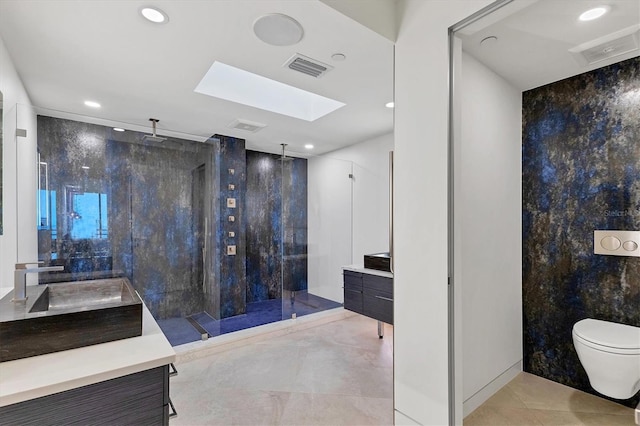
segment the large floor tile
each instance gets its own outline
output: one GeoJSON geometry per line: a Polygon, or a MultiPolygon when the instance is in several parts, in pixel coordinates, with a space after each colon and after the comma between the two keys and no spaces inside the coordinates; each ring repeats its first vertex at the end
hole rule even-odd
{"type": "Polygon", "coordinates": [[[281,419],[281,425],[393,425],[393,403],[391,399],[366,398],[349,396],[299,393],[300,394],[292,394],[287,403],[281,419]]]}
{"type": "Polygon", "coordinates": [[[170,392],[180,416],[172,421],[172,425],[262,425],[275,424],[308,425],[380,425],[391,424],[393,420],[392,326],[386,326],[384,340],[377,337],[377,322],[362,316],[355,316],[346,319],[256,342],[178,364],[179,375],[171,379],[170,392]]]}
{"type": "Polygon", "coordinates": [[[287,393],[267,391],[228,390],[224,392],[205,393],[193,388],[192,392],[171,393],[179,416],[171,420],[171,426],[228,425],[276,425],[281,424],[281,419],[284,409],[291,395],[287,393]]]}
{"type": "Polygon", "coordinates": [[[627,407],[537,376],[526,373],[521,373],[464,419],[464,426],[491,425],[534,425],[555,426],[559,425],[592,426],[599,426],[634,425],[633,410],[627,407]]]}
{"type": "Polygon", "coordinates": [[[538,426],[543,425],[531,410],[524,408],[500,407],[493,407],[481,406],[464,419],[464,426],[525,426],[534,425],[538,426]]]}

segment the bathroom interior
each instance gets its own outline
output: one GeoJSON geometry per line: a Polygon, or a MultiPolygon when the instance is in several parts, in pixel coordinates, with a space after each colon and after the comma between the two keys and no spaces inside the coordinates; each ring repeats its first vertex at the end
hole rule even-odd
{"type": "MultiPolygon", "coordinates": [[[[620,424],[634,424],[633,412],[640,400],[640,328],[640,264],[637,232],[619,234],[609,230],[636,231],[640,228],[640,153],[637,142],[640,135],[640,59],[638,52],[640,30],[638,2],[613,2],[604,9],[608,22],[575,19],[584,11],[601,5],[596,2],[540,2],[508,2],[484,16],[475,16],[452,31],[452,48],[462,52],[453,62],[453,116],[454,224],[458,247],[454,255],[455,275],[462,289],[455,303],[460,327],[456,330],[462,349],[461,359],[463,414],[468,425],[504,421],[510,412],[535,403],[528,400],[521,371],[630,407],[620,424]],[[630,242],[624,247],[597,248],[606,236],[630,242]],[[575,33],[567,30],[566,16],[577,20],[575,33]],[[522,404],[505,404],[505,394],[522,404]]],[[[557,392],[551,390],[543,405],[574,412],[558,421],[576,424],[595,420],[575,398],[562,408],[557,392]]],[[[521,421],[546,423],[549,419],[520,413],[521,421]]]]}
{"type": "MultiPolygon", "coordinates": [[[[217,116],[205,110],[185,125],[171,127],[159,111],[176,107],[163,105],[135,110],[135,117],[119,111],[103,115],[93,111],[64,110],[51,104],[15,107],[15,121],[21,123],[34,119],[33,129],[37,129],[37,258],[48,266],[61,266],[64,270],[39,273],[40,284],[121,276],[129,279],[174,347],[210,337],[342,306],[341,268],[366,253],[388,250],[386,193],[368,198],[372,188],[387,187],[388,172],[368,170],[376,164],[359,164],[339,148],[363,142],[380,149],[384,162],[392,149],[393,111],[384,105],[392,99],[393,43],[318,3],[319,12],[298,13],[299,19],[315,13],[345,28],[332,34],[330,39],[354,39],[340,48],[353,51],[355,42],[384,63],[359,86],[352,85],[350,76],[368,64],[359,51],[346,58],[339,51],[327,60],[327,72],[338,71],[322,78],[331,82],[335,93],[345,84],[353,87],[348,94],[331,94],[349,105],[325,117],[318,99],[312,109],[279,114],[217,99],[217,116]],[[366,234],[356,225],[360,237],[353,241],[353,217],[369,216],[364,222],[380,229],[366,234]],[[302,114],[317,114],[309,119],[302,114]]],[[[296,50],[267,44],[251,33],[240,39],[221,28],[214,28],[212,36],[221,39],[218,54],[237,64],[249,61],[234,49],[251,49],[286,59],[296,50]]],[[[275,71],[303,86],[316,87],[315,77],[284,68],[275,71]]],[[[198,87],[190,94],[194,109],[212,106],[198,87]]],[[[316,39],[325,34],[308,32],[303,41],[307,53],[319,50],[316,39]]],[[[273,58],[253,58],[250,70],[273,65],[273,58]]],[[[256,4],[249,21],[273,6],[256,4]]],[[[221,13],[238,14],[237,6],[220,4],[221,13]]],[[[18,236],[18,251],[27,251],[28,242],[18,236]]]]}
{"type": "MultiPolygon", "coordinates": [[[[283,145],[281,155],[245,149],[245,140],[216,134],[204,142],[155,136],[133,131],[117,131],[112,128],[39,114],[37,119],[39,164],[38,235],[39,259],[51,266],[63,266],[64,270],[39,274],[41,283],[83,280],[117,276],[127,276],[174,346],[277,321],[342,306],[341,302],[316,295],[320,288],[308,291],[307,256],[320,256],[312,250],[308,253],[307,218],[307,159],[292,157],[283,145]]],[[[350,191],[342,191],[348,198],[335,200],[350,206],[350,191]]],[[[350,187],[347,175],[339,183],[350,187]]],[[[350,263],[350,257],[341,262],[350,263]]]]}
{"type": "MultiPolygon", "coordinates": [[[[593,254],[594,230],[640,230],[640,147],[640,78],[638,6],[636,1],[610,2],[614,26],[589,31],[586,21],[576,34],[566,34],[566,27],[542,33],[535,25],[554,16],[569,16],[599,2],[519,1],[512,1],[452,33],[453,47],[460,50],[453,67],[453,121],[454,275],[459,286],[454,301],[457,376],[456,397],[469,421],[474,410],[523,371],[635,408],[640,401],[638,389],[629,397],[611,398],[595,391],[575,350],[571,329],[580,319],[591,318],[640,327],[640,258],[593,254]],[[636,43],[634,49],[611,52],[591,63],[569,49],[597,39],[609,44],[612,33],[636,43]],[[531,52],[528,63],[515,52],[531,52]],[[601,113],[606,119],[592,120],[601,113]]],[[[363,244],[368,206],[385,206],[389,199],[369,200],[374,192],[359,192],[358,180],[367,175],[380,182],[370,166],[348,156],[338,147],[313,155],[285,136],[271,134],[269,142],[253,142],[252,134],[227,128],[227,120],[210,133],[199,131],[207,125],[176,129],[148,108],[135,117],[109,117],[41,104],[37,106],[17,105],[4,113],[20,128],[38,129],[33,152],[13,153],[17,162],[34,157],[34,180],[11,181],[10,193],[35,192],[34,202],[16,206],[16,216],[38,216],[25,240],[37,241],[38,260],[65,267],[65,271],[40,274],[41,283],[122,275],[129,277],[174,347],[262,324],[342,306],[340,267],[357,262],[363,253],[387,249],[386,229],[363,244]],[[150,116],[160,118],[157,131],[151,128],[150,116]]],[[[393,149],[391,109],[384,118],[391,126],[365,139],[385,156],[393,149]]],[[[386,87],[380,98],[392,99],[393,46],[385,41],[386,87]]],[[[19,254],[33,252],[34,244],[16,249],[19,254]]],[[[12,38],[0,31],[10,50],[12,38]]]]}

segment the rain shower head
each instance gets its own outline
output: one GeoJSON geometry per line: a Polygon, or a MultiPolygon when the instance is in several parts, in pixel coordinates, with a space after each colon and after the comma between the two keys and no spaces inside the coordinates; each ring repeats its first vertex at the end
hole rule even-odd
{"type": "Polygon", "coordinates": [[[152,135],[144,135],[142,139],[143,142],[150,142],[159,143],[164,141],[168,139],[166,138],[158,136],[157,137],[156,130],[156,124],[160,121],[157,119],[151,118],[148,120],[152,122],[152,131],[153,129],[152,135]]]}
{"type": "Polygon", "coordinates": [[[285,151],[285,149],[288,144],[284,143],[279,144],[282,146],[282,152],[280,160],[283,162],[289,162],[294,160],[294,158],[289,156],[286,156],[285,151]]]}

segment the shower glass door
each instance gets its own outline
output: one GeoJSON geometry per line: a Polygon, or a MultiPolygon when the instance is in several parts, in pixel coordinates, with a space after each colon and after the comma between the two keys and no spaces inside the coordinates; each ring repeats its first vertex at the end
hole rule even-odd
{"type": "Polygon", "coordinates": [[[352,264],[352,163],[323,156],[306,159],[285,156],[281,158],[282,177],[281,190],[282,195],[281,264],[282,314],[284,320],[343,306],[342,266],[352,264]]]}

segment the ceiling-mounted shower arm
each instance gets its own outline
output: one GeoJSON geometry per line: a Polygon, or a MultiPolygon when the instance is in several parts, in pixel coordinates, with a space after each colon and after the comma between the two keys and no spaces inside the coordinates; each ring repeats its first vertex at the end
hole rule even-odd
{"type": "Polygon", "coordinates": [[[157,137],[156,130],[157,123],[159,122],[159,119],[149,118],[149,122],[150,120],[152,123],[152,135],[153,137],[157,137]]]}
{"type": "Polygon", "coordinates": [[[142,139],[144,143],[159,143],[163,142],[167,139],[166,138],[158,136],[156,132],[157,130],[157,123],[161,120],[153,118],[149,118],[149,122],[150,120],[152,124],[152,135],[144,135],[142,139]]]}

